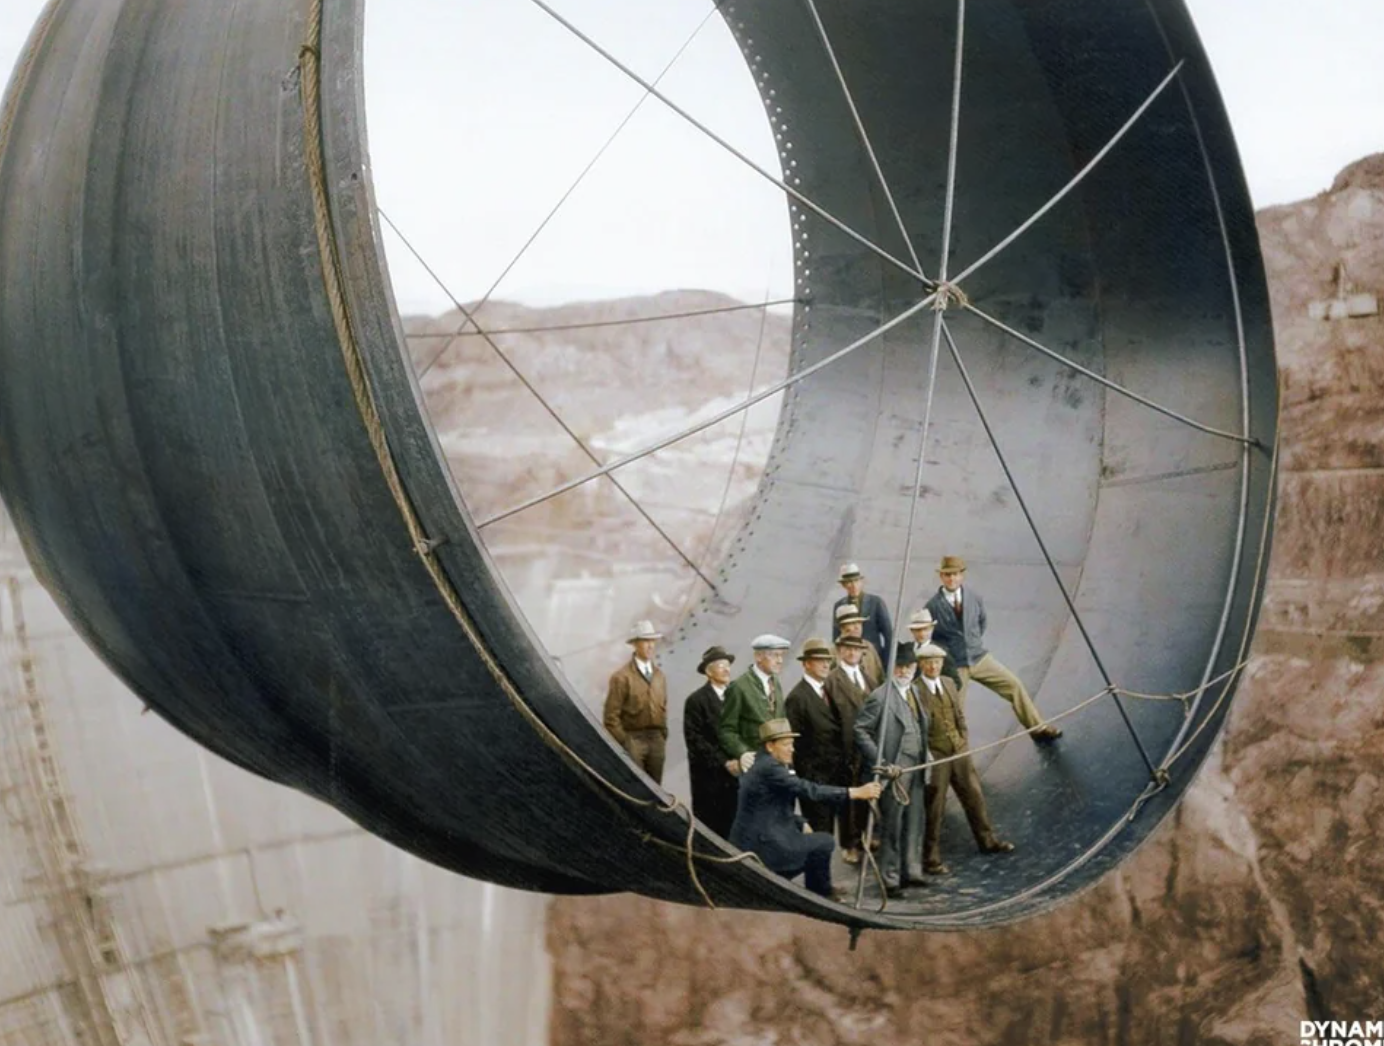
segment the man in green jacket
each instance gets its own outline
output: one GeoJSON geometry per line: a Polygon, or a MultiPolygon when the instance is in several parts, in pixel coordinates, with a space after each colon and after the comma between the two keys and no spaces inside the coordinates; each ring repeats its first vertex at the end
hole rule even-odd
{"type": "Polygon", "coordinates": [[[772,634],[758,636],[752,643],[754,663],[727,687],[722,704],[718,733],[721,746],[728,759],[740,760],[742,771],[747,771],[753,764],[760,745],[759,726],[772,719],[785,718],[784,699],[778,676],[782,669],[785,655],[791,644],[788,640],[772,634]]]}

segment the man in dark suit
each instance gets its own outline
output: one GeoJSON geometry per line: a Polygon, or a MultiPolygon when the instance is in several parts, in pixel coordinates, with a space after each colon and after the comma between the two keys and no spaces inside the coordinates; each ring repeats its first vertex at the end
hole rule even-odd
{"type": "Polygon", "coordinates": [[[936,623],[934,641],[952,656],[962,681],[960,695],[963,703],[972,680],[991,690],[1010,703],[1018,720],[1037,743],[1051,742],[1063,735],[1059,727],[1044,722],[1021,680],[986,649],[984,639],[987,621],[984,603],[979,593],[963,584],[967,565],[961,557],[948,555],[942,558],[938,572],[942,584],[937,593],[928,601],[927,608],[936,623]]]}
{"type": "Polygon", "coordinates": [[[864,590],[864,577],[857,563],[846,563],[841,566],[838,580],[847,594],[833,604],[833,611],[846,604],[853,605],[864,619],[862,636],[875,647],[882,664],[887,665],[890,647],[893,642],[893,631],[890,613],[883,599],[864,590]]]}
{"type": "Polygon", "coordinates": [[[893,677],[868,696],[855,722],[855,736],[868,772],[876,772],[895,780],[880,799],[880,869],[887,893],[895,897],[910,881],[922,883],[922,849],[925,771],[920,770],[900,775],[898,769],[922,765],[927,758],[928,714],[912,685],[916,665],[911,641],[898,644],[893,677]],[[894,789],[901,787],[909,802],[900,803],[894,789]]]}
{"type": "Polygon", "coordinates": [[[666,751],[667,723],[667,688],[664,674],[653,661],[655,647],[662,634],[656,632],[651,622],[645,620],[637,623],[627,642],[634,648],[631,659],[610,676],[602,721],[610,734],[654,781],[661,783],[666,751]]]}
{"type": "MultiPolygon", "coordinates": [[[[854,736],[855,720],[867,696],[878,684],[878,680],[870,681],[864,673],[860,658],[867,650],[873,654],[873,648],[861,637],[839,636],[835,646],[837,662],[826,679],[824,690],[841,715],[841,726],[846,752],[847,785],[863,780],[861,758],[854,736]]],[[[868,804],[852,800],[839,817],[839,838],[843,859],[853,865],[859,861],[863,834],[868,815],[868,804]]]]}
{"type": "Polygon", "coordinates": [[[737,758],[744,772],[752,765],[759,746],[758,727],[771,719],[784,717],[784,701],[779,676],[790,641],[771,634],[757,636],[753,643],[754,663],[729,685],[725,693],[718,730],[722,750],[727,758],[737,758]]]}
{"type": "Polygon", "coordinates": [[[926,644],[918,651],[920,678],[917,686],[929,713],[928,747],[934,760],[951,760],[932,767],[925,791],[926,823],[924,838],[924,872],[935,875],[946,874],[949,870],[942,860],[940,844],[948,787],[956,792],[979,849],[988,855],[1014,851],[1014,843],[999,839],[990,820],[979,776],[969,755],[968,733],[959,695],[951,680],[941,673],[946,652],[936,645],[926,644]]]}
{"type": "Polygon", "coordinates": [[[760,725],[758,731],[762,746],[749,770],[742,776],[737,813],[729,840],[740,849],[755,852],[771,871],[790,879],[805,872],[805,888],[826,898],[834,895],[829,864],[835,843],[829,833],[814,833],[804,819],[794,814],[794,804],[798,801],[843,803],[850,799],[877,799],[881,787],[875,782],[849,788],[818,784],[797,776],[792,769],[795,735],[787,719],[777,718],[760,725]]]}
{"type": "MultiPolygon", "coordinates": [[[[795,744],[794,767],[803,777],[818,783],[847,786],[854,782],[848,775],[848,756],[847,735],[843,734],[843,714],[825,690],[825,683],[832,670],[833,650],[822,639],[808,639],[803,645],[798,659],[803,666],[804,676],[787,695],[785,705],[788,720],[799,736],[795,744]]],[[[805,798],[801,804],[802,814],[815,832],[832,833],[837,813],[836,804],[815,802],[805,798]]]]}
{"type": "Polygon", "coordinates": [[[688,754],[693,813],[706,826],[723,837],[728,837],[735,817],[740,769],[739,760],[727,758],[721,748],[718,731],[724,693],[730,682],[734,655],[714,645],[703,653],[697,671],[705,675],[707,682],[687,698],[684,705],[684,737],[688,754]]]}

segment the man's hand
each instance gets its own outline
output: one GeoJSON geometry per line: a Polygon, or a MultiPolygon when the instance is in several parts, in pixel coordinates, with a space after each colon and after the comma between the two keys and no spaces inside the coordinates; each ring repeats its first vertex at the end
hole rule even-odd
{"type": "Polygon", "coordinates": [[[740,776],[741,772],[741,766],[738,760],[732,759],[726,761],[724,765],[726,770],[731,776],[736,777],[740,776]]]}
{"type": "Polygon", "coordinates": [[[849,797],[854,800],[874,800],[879,798],[883,790],[883,786],[877,782],[871,782],[866,784],[849,788],[849,797]]]}
{"type": "Polygon", "coordinates": [[[755,753],[751,751],[747,751],[739,757],[739,766],[742,773],[746,772],[750,769],[754,762],[755,757],[755,753]]]}

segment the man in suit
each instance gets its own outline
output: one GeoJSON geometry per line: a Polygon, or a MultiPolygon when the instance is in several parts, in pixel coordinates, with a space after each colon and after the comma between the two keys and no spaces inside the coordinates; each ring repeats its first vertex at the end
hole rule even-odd
{"type": "Polygon", "coordinates": [[[819,784],[797,776],[792,769],[795,734],[786,718],[775,718],[760,725],[757,732],[762,746],[741,781],[736,818],[729,839],[738,848],[756,853],[770,870],[789,879],[805,872],[805,888],[824,897],[834,897],[829,863],[835,844],[829,833],[814,833],[804,819],[794,814],[794,802],[844,803],[849,799],[872,800],[880,795],[880,785],[873,782],[851,788],[819,784]]]}
{"type": "Polygon", "coordinates": [[[963,584],[967,565],[961,557],[948,555],[942,558],[938,571],[942,586],[926,605],[936,623],[934,641],[949,653],[954,660],[961,679],[960,695],[963,703],[967,695],[969,681],[980,683],[1010,703],[1019,722],[1027,729],[1035,742],[1045,743],[1054,741],[1063,734],[1059,727],[1044,722],[1021,680],[986,649],[984,639],[987,622],[984,604],[979,592],[963,584]]]}
{"type": "Polygon", "coordinates": [[[923,833],[925,771],[920,770],[900,775],[899,769],[921,765],[927,760],[928,714],[912,685],[916,667],[911,640],[897,645],[893,677],[869,695],[855,721],[855,738],[867,768],[894,781],[884,792],[880,802],[880,869],[888,895],[896,896],[911,882],[922,882],[921,856],[923,833]],[[901,788],[908,801],[903,805],[894,792],[901,788]]]}
{"type": "MultiPolygon", "coordinates": [[[[865,620],[853,604],[845,603],[836,608],[834,613],[837,637],[863,638],[863,627],[865,620]]],[[[867,688],[872,691],[884,682],[884,665],[874,645],[867,641],[863,649],[859,663],[867,680],[867,688]]]]}
{"type": "MultiPolygon", "coordinates": [[[[861,637],[839,636],[835,646],[837,661],[825,681],[824,690],[840,714],[843,739],[846,746],[846,783],[854,783],[863,779],[860,753],[854,738],[855,720],[867,696],[878,684],[878,679],[872,683],[866,678],[861,665],[862,656],[868,650],[873,653],[873,648],[861,637]]],[[[839,838],[843,859],[850,864],[858,864],[868,812],[868,804],[852,800],[839,817],[839,838]]]]}
{"type": "Polygon", "coordinates": [[[779,677],[790,641],[771,634],[763,634],[752,642],[754,663],[727,687],[717,731],[725,758],[739,760],[743,772],[753,764],[759,744],[759,727],[768,720],[784,717],[784,702],[779,677]]]}
{"type": "Polygon", "coordinates": [[[688,755],[693,814],[706,826],[723,837],[728,838],[736,811],[740,765],[738,760],[727,758],[722,751],[719,738],[719,722],[725,692],[730,682],[734,656],[719,646],[712,646],[703,653],[697,670],[706,677],[706,683],[687,698],[684,705],[684,737],[688,755]]]}
{"type": "Polygon", "coordinates": [[[632,658],[610,676],[604,708],[603,723],[611,735],[655,782],[661,783],[666,751],[667,723],[667,689],[664,674],[653,662],[655,647],[662,634],[656,632],[650,620],[638,621],[627,641],[633,647],[632,658]]]}
{"type": "MultiPolygon", "coordinates": [[[[914,641],[915,658],[920,647],[931,644],[935,625],[931,612],[926,607],[916,611],[910,616],[909,629],[914,641]]],[[[947,653],[942,670],[943,675],[951,679],[959,693],[962,686],[962,680],[953,658],[947,653]]]]}
{"type": "MultiPolygon", "coordinates": [[[[786,716],[798,736],[795,746],[794,765],[798,773],[812,781],[825,784],[848,786],[854,782],[848,775],[848,736],[843,733],[843,714],[825,690],[825,683],[832,670],[834,653],[823,639],[809,639],[804,642],[798,658],[803,667],[804,676],[787,695],[785,702],[786,716]]],[[[802,814],[815,832],[832,833],[836,817],[836,804],[803,799],[802,814]]],[[[852,749],[855,743],[851,736],[849,744],[852,749]]]]}
{"type": "Polygon", "coordinates": [[[1014,843],[999,839],[990,820],[979,777],[970,758],[966,723],[958,693],[951,680],[942,674],[945,650],[929,643],[918,652],[920,677],[917,687],[926,704],[929,721],[928,746],[934,761],[960,757],[933,766],[925,789],[926,825],[924,840],[924,872],[934,875],[946,874],[950,871],[941,858],[941,837],[948,787],[956,791],[979,849],[988,855],[1014,851],[1014,843]]]}
{"type": "Polygon", "coordinates": [[[833,611],[847,604],[854,606],[864,620],[862,636],[874,646],[882,664],[887,663],[889,650],[893,640],[893,631],[890,613],[883,599],[864,590],[864,577],[857,563],[846,563],[841,566],[838,579],[846,594],[834,604],[833,611]]]}

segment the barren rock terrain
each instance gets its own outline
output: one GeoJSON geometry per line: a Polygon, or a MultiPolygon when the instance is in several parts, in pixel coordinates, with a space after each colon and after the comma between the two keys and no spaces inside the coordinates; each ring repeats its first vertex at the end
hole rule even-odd
{"type": "Polygon", "coordinates": [[[1351,289],[1384,294],[1384,155],[1352,165],[1327,194],[1259,216],[1283,378],[1281,497],[1271,578],[1254,654],[1221,746],[1170,823],[1126,865],[1094,889],[1049,915],[1001,930],[964,934],[867,934],[852,954],[843,930],[789,917],[683,909],[627,896],[555,902],[548,932],[556,966],[553,1041],[560,1045],[748,1046],[917,1043],[1278,1044],[1297,1041],[1300,1019],[1384,1019],[1384,974],[1378,947],[1384,923],[1384,860],[1378,827],[1384,820],[1384,672],[1379,659],[1384,622],[1384,317],[1314,321],[1308,305],[1337,296],[1341,262],[1351,289]]]}

